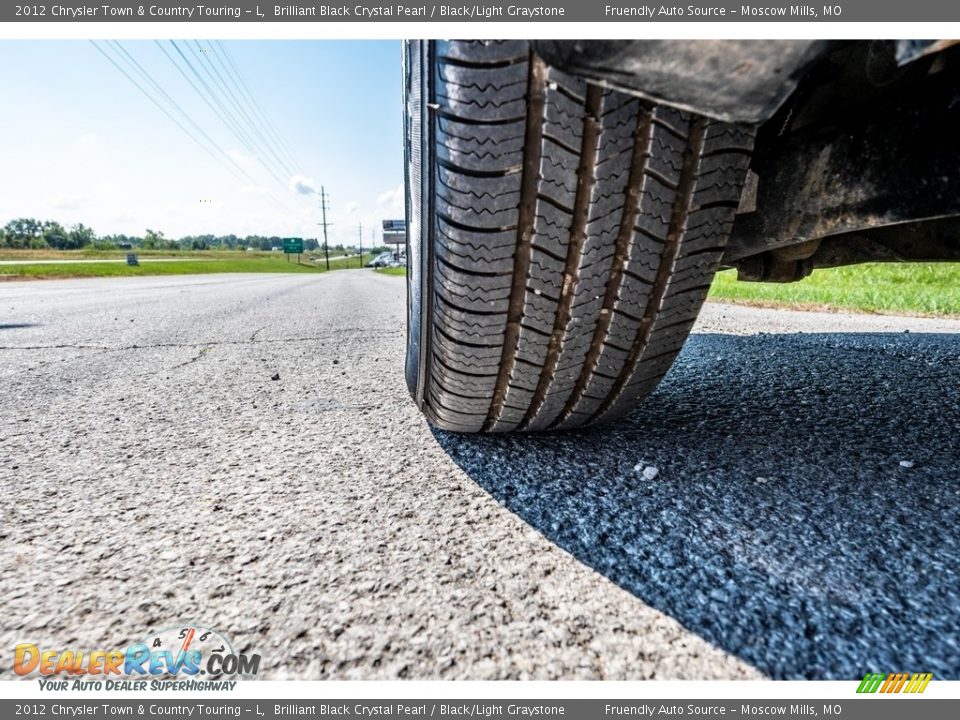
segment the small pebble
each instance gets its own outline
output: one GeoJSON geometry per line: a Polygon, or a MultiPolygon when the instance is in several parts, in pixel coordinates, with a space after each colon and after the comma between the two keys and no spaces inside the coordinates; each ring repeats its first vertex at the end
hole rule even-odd
{"type": "Polygon", "coordinates": [[[642,472],[643,477],[648,480],[652,480],[656,478],[659,473],[658,467],[654,466],[649,466],[644,468],[642,472]]]}
{"type": "Polygon", "coordinates": [[[281,378],[280,377],[279,373],[276,373],[271,376],[271,380],[273,381],[277,381],[281,378]]]}
{"type": "Polygon", "coordinates": [[[899,466],[903,468],[909,468],[907,469],[914,467],[914,462],[909,460],[902,460],[899,462],[899,466]]]}

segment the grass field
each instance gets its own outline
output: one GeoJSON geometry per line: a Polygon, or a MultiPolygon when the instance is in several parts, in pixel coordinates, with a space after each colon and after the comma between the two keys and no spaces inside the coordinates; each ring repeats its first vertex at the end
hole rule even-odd
{"type": "Polygon", "coordinates": [[[376,272],[381,274],[395,276],[406,276],[407,272],[406,267],[387,267],[383,268],[377,268],[376,272]]]}
{"type": "Polygon", "coordinates": [[[730,301],[765,306],[792,306],[809,309],[846,309],[885,314],[960,315],[960,264],[942,263],[917,263],[913,264],[869,264],[814,271],[811,276],[799,282],[791,284],[736,282],[736,271],[725,271],[717,275],[710,290],[709,300],[730,301]]]}
{"type": "MultiPolygon", "coordinates": [[[[29,254],[18,252],[14,258],[8,253],[0,259],[0,279],[92,277],[262,272],[273,273],[316,273],[325,271],[325,264],[321,254],[315,262],[310,262],[306,253],[298,264],[294,255],[289,259],[278,253],[254,253],[219,251],[199,252],[137,252],[143,262],[137,266],[129,266],[124,262],[109,261],[126,255],[115,253],[99,256],[88,253],[64,253],[33,251],[29,254]],[[25,260],[65,260],[65,262],[49,263],[3,264],[5,260],[21,262],[25,260]],[[90,262],[101,258],[105,262],[90,262]]],[[[330,259],[330,270],[361,267],[361,260],[357,257],[330,259]]],[[[363,259],[364,263],[370,259],[366,254],[363,259]]]]}

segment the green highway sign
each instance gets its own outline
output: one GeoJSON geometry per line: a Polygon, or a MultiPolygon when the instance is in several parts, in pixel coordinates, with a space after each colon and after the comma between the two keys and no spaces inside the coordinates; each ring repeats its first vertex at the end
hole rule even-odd
{"type": "Polygon", "coordinates": [[[283,239],[283,252],[287,254],[301,254],[304,250],[303,239],[283,239]]]}

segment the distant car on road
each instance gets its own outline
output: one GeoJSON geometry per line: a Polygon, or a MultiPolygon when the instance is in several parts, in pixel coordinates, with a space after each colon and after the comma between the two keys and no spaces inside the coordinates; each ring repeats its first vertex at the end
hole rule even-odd
{"type": "Polygon", "coordinates": [[[367,263],[367,267],[377,268],[380,267],[385,267],[393,260],[393,253],[388,251],[381,253],[367,263]]]}

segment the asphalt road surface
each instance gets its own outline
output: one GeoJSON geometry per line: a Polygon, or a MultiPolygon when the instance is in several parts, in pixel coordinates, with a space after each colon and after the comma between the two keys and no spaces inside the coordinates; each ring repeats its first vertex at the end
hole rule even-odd
{"type": "Polygon", "coordinates": [[[960,322],[803,313],[710,305],[672,373],[639,412],[605,431],[545,436],[477,437],[430,431],[408,399],[403,381],[404,287],[402,278],[345,270],[322,275],[230,275],[0,283],[0,514],[0,674],[11,676],[11,647],[26,640],[53,648],[121,648],[159,629],[196,621],[230,635],[238,649],[262,655],[261,678],[858,678],[868,671],[933,671],[938,678],[960,678],[960,322]]]}

